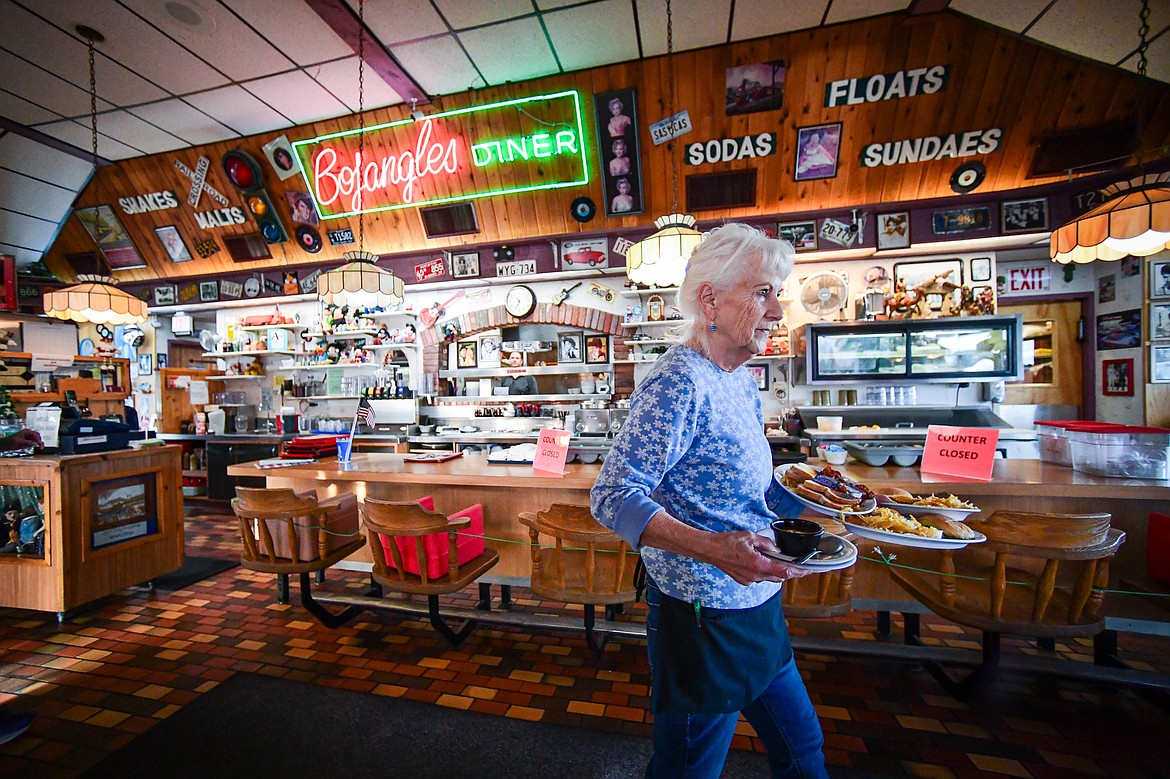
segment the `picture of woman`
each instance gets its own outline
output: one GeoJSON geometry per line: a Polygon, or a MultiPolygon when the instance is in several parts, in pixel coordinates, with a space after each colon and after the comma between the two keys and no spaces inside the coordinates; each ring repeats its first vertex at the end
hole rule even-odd
{"type": "Polygon", "coordinates": [[[632,123],[630,117],[624,114],[624,107],[621,98],[617,97],[613,97],[608,102],[608,108],[611,114],[608,124],[608,133],[611,138],[623,137],[632,123]]]}
{"type": "Polygon", "coordinates": [[[630,192],[630,183],[627,177],[618,178],[616,183],[618,194],[612,199],[611,206],[611,211],[616,213],[629,212],[633,210],[634,206],[634,200],[630,192]]]}
{"type": "Polygon", "coordinates": [[[457,354],[457,366],[460,368],[477,367],[477,341],[463,341],[458,343],[457,354]]]}
{"type": "Polygon", "coordinates": [[[635,214],[643,211],[641,176],[636,109],[636,93],[632,88],[594,95],[594,109],[597,129],[599,165],[603,185],[606,216],[635,214]]]}
{"type": "Polygon", "coordinates": [[[835,177],[836,173],[841,127],[840,123],[835,123],[807,128],[803,128],[798,131],[796,166],[794,176],[795,180],[804,180],[835,177]]]}
{"type": "Polygon", "coordinates": [[[627,153],[628,146],[625,140],[618,139],[613,141],[612,147],[613,157],[609,162],[608,167],[610,176],[624,176],[629,174],[631,169],[631,163],[627,153]]]}

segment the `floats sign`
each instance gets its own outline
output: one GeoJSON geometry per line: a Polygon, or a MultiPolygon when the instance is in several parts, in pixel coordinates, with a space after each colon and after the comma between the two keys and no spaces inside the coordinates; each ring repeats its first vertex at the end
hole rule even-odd
{"type": "Polygon", "coordinates": [[[540,190],[584,186],[589,179],[579,92],[572,90],[517,99],[432,114],[417,122],[411,118],[292,142],[321,219],[336,219],[366,213],[457,202],[540,190]]]}

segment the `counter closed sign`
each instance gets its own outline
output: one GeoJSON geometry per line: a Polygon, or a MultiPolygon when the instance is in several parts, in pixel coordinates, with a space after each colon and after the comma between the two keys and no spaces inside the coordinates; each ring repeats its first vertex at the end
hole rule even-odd
{"type": "Polygon", "coordinates": [[[991,477],[999,431],[993,428],[937,426],[931,425],[928,430],[921,468],[922,472],[970,478],[989,481],[991,477]]]}
{"type": "Polygon", "coordinates": [[[571,433],[565,430],[543,429],[539,433],[536,454],[533,461],[533,469],[536,475],[548,475],[563,476],[571,433]]]}

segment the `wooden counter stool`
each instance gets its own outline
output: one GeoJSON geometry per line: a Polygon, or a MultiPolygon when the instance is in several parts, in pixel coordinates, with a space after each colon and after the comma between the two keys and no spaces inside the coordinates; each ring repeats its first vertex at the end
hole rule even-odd
{"type": "Polygon", "coordinates": [[[536,513],[524,512],[519,514],[520,521],[528,527],[531,543],[532,567],[530,588],[535,594],[550,600],[584,605],[584,623],[588,645],[596,655],[605,644],[597,642],[594,632],[596,605],[605,605],[608,612],[620,605],[634,602],[636,595],[632,580],[635,563],[629,545],[593,517],[588,507],[553,503],[550,508],[536,513]],[[540,537],[542,533],[556,541],[552,546],[541,546],[540,537]]]}
{"type": "MultiPolygon", "coordinates": [[[[938,665],[931,670],[956,697],[965,697],[994,680],[1000,659],[1000,634],[1034,638],[1050,645],[1053,639],[1098,635],[1105,629],[1104,617],[1099,612],[1108,578],[1108,564],[1125,538],[1125,532],[1110,528],[1111,514],[1049,514],[1000,511],[983,521],[972,520],[969,525],[987,536],[987,542],[954,550],[938,550],[938,574],[890,566],[890,576],[932,612],[959,624],[983,630],[982,665],[964,679],[956,681],[938,665]]],[[[905,615],[907,643],[921,643],[917,633],[917,615],[905,615]]]]}
{"type": "Polygon", "coordinates": [[[311,606],[310,573],[321,572],[357,551],[366,543],[359,532],[357,503],[354,495],[345,493],[321,502],[312,494],[299,494],[288,488],[237,488],[231,507],[238,519],[243,547],[240,565],[251,570],[277,574],[279,603],[288,603],[290,574],[300,574],[301,603],[331,628],[344,621],[341,616],[330,615],[314,602],[311,606]]]}
{"type": "MultiPolygon", "coordinates": [[[[849,613],[852,608],[851,592],[856,563],[840,570],[812,574],[798,579],[787,580],[783,587],[782,603],[785,616],[791,618],[826,618],[839,616],[849,613]]],[[[845,536],[848,531],[840,521],[824,516],[811,518],[823,527],[826,534],[845,536]]]]}
{"type": "Polygon", "coordinates": [[[455,646],[459,646],[479,623],[470,619],[457,631],[447,625],[439,611],[438,596],[462,590],[495,566],[499,558],[496,550],[486,549],[482,535],[482,508],[479,504],[450,517],[425,507],[420,502],[394,502],[367,498],[363,504],[364,520],[373,561],[373,579],[384,588],[410,594],[426,595],[431,625],[455,646]],[[473,524],[473,515],[478,516],[478,537],[469,530],[473,524]]]}

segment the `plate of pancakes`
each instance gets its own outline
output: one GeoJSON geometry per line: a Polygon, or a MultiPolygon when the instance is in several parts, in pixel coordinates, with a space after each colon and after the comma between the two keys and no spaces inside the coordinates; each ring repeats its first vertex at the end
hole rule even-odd
{"type": "Polygon", "coordinates": [[[806,463],[791,463],[777,466],[774,471],[776,480],[802,504],[816,511],[830,516],[845,515],[862,515],[874,511],[877,505],[876,500],[868,490],[862,486],[843,478],[830,468],[818,469],[806,463]]]}

